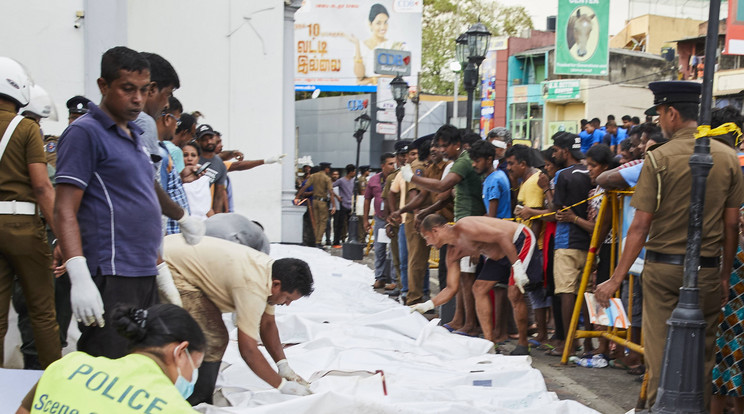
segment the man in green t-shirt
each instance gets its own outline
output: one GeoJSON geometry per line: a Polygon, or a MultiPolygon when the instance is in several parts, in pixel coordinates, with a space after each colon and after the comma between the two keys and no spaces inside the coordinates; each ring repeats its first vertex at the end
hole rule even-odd
{"type": "MultiPolygon", "coordinates": [[[[482,179],[474,170],[465,145],[458,129],[451,125],[442,125],[434,135],[433,142],[446,157],[455,161],[449,172],[440,180],[415,175],[409,165],[401,168],[401,173],[407,182],[411,182],[426,190],[440,193],[454,188],[455,192],[454,213],[455,221],[468,216],[481,216],[485,214],[485,209],[482,199],[482,179]]],[[[475,278],[475,268],[479,258],[464,257],[461,262],[461,270],[460,287],[457,292],[457,305],[455,314],[448,326],[461,333],[472,335],[478,334],[479,329],[476,316],[472,288],[475,278]]]]}

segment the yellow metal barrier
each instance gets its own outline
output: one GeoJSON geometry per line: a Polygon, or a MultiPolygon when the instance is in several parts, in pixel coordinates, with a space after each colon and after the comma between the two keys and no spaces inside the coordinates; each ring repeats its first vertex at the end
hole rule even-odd
{"type": "MultiPolygon", "coordinates": [[[[621,253],[621,234],[622,200],[618,196],[623,197],[628,194],[632,194],[632,191],[613,191],[605,193],[602,201],[592,236],[589,250],[574,308],[561,361],[562,364],[566,364],[573,350],[573,343],[575,339],[584,338],[603,337],[642,355],[643,355],[643,347],[627,340],[627,331],[613,327],[608,327],[606,331],[586,331],[578,330],[578,321],[584,305],[584,296],[593,268],[594,261],[597,253],[603,241],[600,237],[601,230],[607,209],[611,209],[612,230],[611,228],[612,240],[611,261],[610,272],[613,273],[616,259],[621,253]]],[[[627,313],[631,318],[633,306],[632,297],[634,277],[630,274],[629,287],[629,300],[627,313]]]]}

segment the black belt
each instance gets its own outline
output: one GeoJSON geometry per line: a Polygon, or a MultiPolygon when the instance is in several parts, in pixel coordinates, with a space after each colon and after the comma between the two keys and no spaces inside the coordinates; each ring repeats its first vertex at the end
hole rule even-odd
{"type": "MultiPolygon", "coordinates": [[[[684,261],[685,255],[679,254],[666,254],[647,250],[645,257],[646,260],[653,263],[661,263],[673,265],[684,265],[684,261]]],[[[718,268],[720,265],[720,257],[700,257],[700,268],[718,268]]]]}
{"type": "Polygon", "coordinates": [[[329,198],[317,197],[313,197],[314,200],[325,202],[329,202],[330,200],[329,198]]]}

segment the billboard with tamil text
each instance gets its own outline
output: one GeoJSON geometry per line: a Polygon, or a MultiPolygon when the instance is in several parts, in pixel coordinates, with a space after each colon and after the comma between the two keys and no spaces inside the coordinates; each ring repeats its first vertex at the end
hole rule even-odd
{"type": "MultiPolygon", "coordinates": [[[[376,92],[380,77],[393,77],[389,74],[394,63],[405,73],[418,74],[421,64],[421,23],[423,0],[305,0],[295,15],[295,90],[306,90],[376,92]],[[376,68],[386,74],[374,73],[376,68]]],[[[416,80],[411,76],[407,83],[414,85],[416,80]]]]}

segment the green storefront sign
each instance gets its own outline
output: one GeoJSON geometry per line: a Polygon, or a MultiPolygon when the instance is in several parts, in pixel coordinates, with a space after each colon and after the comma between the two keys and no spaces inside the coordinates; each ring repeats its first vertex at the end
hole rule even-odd
{"type": "Polygon", "coordinates": [[[580,84],[580,80],[577,79],[573,80],[563,80],[547,81],[542,83],[543,99],[547,101],[554,100],[568,100],[579,99],[581,94],[580,84]]]}
{"type": "Polygon", "coordinates": [[[604,76],[608,75],[609,49],[608,42],[609,10],[610,0],[559,0],[556,33],[556,44],[554,74],[604,76]]]}

